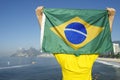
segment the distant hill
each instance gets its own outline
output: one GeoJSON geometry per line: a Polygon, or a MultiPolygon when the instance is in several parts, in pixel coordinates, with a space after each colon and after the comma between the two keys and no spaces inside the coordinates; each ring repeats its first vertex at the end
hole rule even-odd
{"type": "Polygon", "coordinates": [[[120,46],[120,41],[113,41],[113,43],[119,43],[120,46]]]}
{"type": "Polygon", "coordinates": [[[35,50],[37,49],[30,47],[32,48],[27,49],[23,48],[18,50],[13,54],[12,53],[11,57],[17,57],[15,56],[20,57],[34,57],[41,54],[39,50],[35,50]]]}

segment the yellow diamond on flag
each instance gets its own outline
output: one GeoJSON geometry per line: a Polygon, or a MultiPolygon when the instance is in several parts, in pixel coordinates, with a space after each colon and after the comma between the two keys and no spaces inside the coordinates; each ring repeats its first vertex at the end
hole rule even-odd
{"type": "Polygon", "coordinates": [[[100,34],[103,29],[102,27],[91,25],[85,21],[83,20],[79,17],[75,17],[65,22],[64,23],[54,27],[50,28],[53,32],[61,38],[65,43],[71,47],[76,50],[84,46],[95,38],[100,34]]]}

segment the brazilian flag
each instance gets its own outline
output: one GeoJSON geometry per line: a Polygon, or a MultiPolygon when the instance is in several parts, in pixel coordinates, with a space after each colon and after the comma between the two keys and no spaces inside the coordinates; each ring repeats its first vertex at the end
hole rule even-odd
{"type": "Polygon", "coordinates": [[[53,53],[73,54],[77,56],[78,56],[81,54],[92,54],[99,53],[99,54],[112,51],[113,47],[112,48],[111,34],[109,25],[108,12],[107,10],[96,10],[78,9],[58,9],[48,8],[44,8],[43,11],[44,14],[43,14],[41,30],[42,33],[41,38],[42,51],[44,52],[53,53]]]}

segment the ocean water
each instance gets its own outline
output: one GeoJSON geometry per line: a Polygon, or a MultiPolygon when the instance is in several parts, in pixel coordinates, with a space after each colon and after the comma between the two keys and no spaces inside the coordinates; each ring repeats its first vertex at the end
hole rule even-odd
{"type": "MultiPolygon", "coordinates": [[[[38,58],[34,57],[29,58],[19,57],[4,57],[0,58],[0,80],[62,80],[62,76],[60,67],[58,63],[57,62],[54,57],[42,57],[38,58]]],[[[116,67],[109,65],[107,65],[97,62],[96,61],[93,67],[92,76],[93,74],[93,80],[120,80],[120,68],[116,68],[116,67]]]]}
{"type": "Polygon", "coordinates": [[[7,57],[3,58],[0,58],[0,80],[61,80],[61,71],[59,66],[55,59],[55,58],[50,57],[48,58],[49,57],[45,58],[46,57],[42,58],[44,57],[39,58],[35,58],[31,57],[32,58],[16,57],[7,57]]]}

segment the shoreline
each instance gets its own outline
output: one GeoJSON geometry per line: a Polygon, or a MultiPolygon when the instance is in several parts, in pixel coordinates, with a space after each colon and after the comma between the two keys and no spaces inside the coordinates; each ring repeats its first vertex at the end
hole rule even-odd
{"type": "Polygon", "coordinates": [[[100,58],[100,56],[97,60],[109,61],[116,62],[120,63],[120,59],[114,58],[100,58]]]}
{"type": "Polygon", "coordinates": [[[96,62],[101,63],[107,65],[114,66],[112,67],[120,68],[120,59],[112,58],[98,58],[96,61],[96,62]]]}

